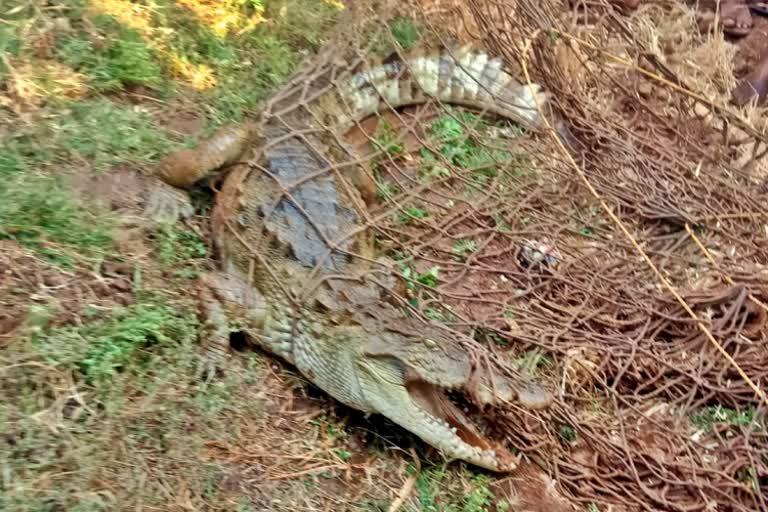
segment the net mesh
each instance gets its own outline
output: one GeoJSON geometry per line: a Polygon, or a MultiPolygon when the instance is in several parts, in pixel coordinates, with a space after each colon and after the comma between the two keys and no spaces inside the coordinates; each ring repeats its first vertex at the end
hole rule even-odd
{"type": "MultiPolygon", "coordinates": [[[[335,85],[329,65],[343,74],[375,55],[406,51],[413,44],[429,46],[472,42],[501,58],[519,79],[539,84],[549,93],[552,110],[570,126],[571,150],[559,143],[554,129],[524,130],[514,124],[432,101],[398,110],[383,108],[345,133],[337,133],[326,119],[316,119],[338,153],[326,171],[342,175],[350,168],[362,168],[375,186],[375,198],[361,216],[376,238],[376,250],[392,259],[404,282],[392,301],[418,318],[467,336],[466,349],[490,355],[510,372],[532,374],[556,390],[555,404],[545,411],[528,412],[511,404],[489,412],[495,435],[552,474],[561,493],[574,503],[618,510],[766,510],[768,447],[764,396],[756,390],[768,374],[766,307],[768,285],[765,207],[759,131],[712,94],[723,89],[722,76],[712,71],[705,86],[689,85],[661,55],[651,28],[677,7],[650,7],[643,17],[628,20],[607,4],[593,2],[588,12],[598,19],[588,26],[576,23],[575,9],[559,2],[474,0],[469,2],[359,3],[349,7],[326,50],[267,106],[272,118],[284,118],[291,129],[291,113],[308,108],[319,93],[316,84],[335,85]]],[[[369,262],[371,258],[338,240],[326,244],[369,262]]]]}

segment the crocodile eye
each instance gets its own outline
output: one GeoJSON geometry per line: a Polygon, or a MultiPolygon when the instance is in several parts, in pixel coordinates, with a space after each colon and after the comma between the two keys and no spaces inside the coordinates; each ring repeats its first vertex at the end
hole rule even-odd
{"type": "Polygon", "coordinates": [[[425,338],[424,341],[424,343],[427,348],[432,349],[437,348],[438,345],[437,342],[431,339],[427,338],[425,338]]]}

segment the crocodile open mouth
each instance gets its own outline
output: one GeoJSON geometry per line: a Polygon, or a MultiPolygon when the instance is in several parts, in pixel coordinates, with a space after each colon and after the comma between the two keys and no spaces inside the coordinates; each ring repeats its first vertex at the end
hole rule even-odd
{"type": "Polygon", "coordinates": [[[514,455],[489,438],[483,431],[483,426],[475,422],[463,411],[463,407],[458,401],[463,397],[455,397],[445,389],[425,381],[416,376],[410,375],[406,382],[406,388],[412,400],[425,412],[433,417],[433,421],[447,425],[454,434],[462,441],[480,453],[493,454],[499,467],[496,469],[512,469],[516,464],[517,460],[514,455]]]}

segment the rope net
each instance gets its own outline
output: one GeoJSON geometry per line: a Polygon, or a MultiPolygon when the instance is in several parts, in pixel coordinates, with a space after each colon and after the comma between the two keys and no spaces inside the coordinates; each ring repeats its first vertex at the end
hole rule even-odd
{"type": "MultiPolygon", "coordinates": [[[[581,22],[586,10],[555,1],[477,1],[387,5],[361,2],[349,7],[325,52],[299,73],[268,107],[266,114],[292,128],[291,115],[311,108],[318,82],[332,88],[336,78],[378,55],[380,63],[415,46],[426,48],[471,42],[498,58],[523,83],[526,75],[549,94],[548,108],[569,126],[571,145],[567,150],[548,129],[526,130],[511,122],[434,101],[395,109],[382,108],[344,133],[334,133],[327,119],[316,119],[336,157],[326,171],[341,175],[351,168],[362,168],[376,188],[363,217],[374,236],[377,255],[386,255],[403,279],[391,301],[418,319],[452,330],[472,352],[489,354],[512,375],[527,374],[555,389],[557,399],[548,410],[530,412],[509,404],[487,411],[491,433],[554,477],[560,493],[573,503],[608,510],[768,510],[768,433],[764,419],[766,401],[757,391],[768,375],[767,333],[768,249],[759,127],[723,104],[729,84],[718,69],[698,70],[691,85],[671,57],[709,44],[689,26],[679,37],[653,31],[671,19],[694,20],[677,2],[659,3],[627,18],[600,1],[587,5],[588,25],[581,22]]],[[[356,249],[337,242],[333,246],[351,255],[356,249]]]]}

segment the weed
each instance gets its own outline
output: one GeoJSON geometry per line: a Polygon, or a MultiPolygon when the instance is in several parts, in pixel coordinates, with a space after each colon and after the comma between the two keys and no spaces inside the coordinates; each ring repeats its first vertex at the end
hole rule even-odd
{"type": "Polygon", "coordinates": [[[454,244],[452,248],[453,252],[462,255],[468,253],[474,253],[477,249],[477,244],[474,240],[468,239],[463,239],[458,241],[454,244]]]}
{"type": "Polygon", "coordinates": [[[174,223],[164,223],[158,228],[154,236],[155,241],[158,251],[158,260],[164,265],[177,265],[186,263],[190,260],[203,258],[207,255],[208,249],[207,244],[197,234],[174,223]]]}
{"type": "Polygon", "coordinates": [[[488,512],[494,496],[488,486],[489,478],[484,475],[478,475],[471,478],[472,489],[462,500],[460,512],[488,512]]]}
{"type": "Polygon", "coordinates": [[[448,473],[444,464],[422,471],[417,478],[415,485],[419,505],[418,512],[489,512],[494,496],[489,487],[489,478],[484,475],[471,475],[468,479],[470,489],[455,490],[456,492],[446,492],[444,481],[448,473]]]}
{"type": "MultiPolygon", "coordinates": [[[[14,26],[4,24],[0,24],[0,55],[5,55],[9,57],[17,57],[21,48],[21,41],[14,26]]],[[[0,58],[0,85],[2,85],[7,76],[8,70],[4,61],[0,58]]]]}
{"type": "Polygon", "coordinates": [[[412,18],[405,16],[398,16],[389,21],[389,34],[380,33],[374,36],[371,47],[374,53],[384,56],[390,55],[398,49],[394,43],[404,50],[408,50],[416,46],[421,38],[421,27],[412,18]]]}
{"type": "Polygon", "coordinates": [[[180,315],[175,309],[159,300],[151,300],[128,307],[113,310],[108,317],[78,326],[58,328],[38,338],[35,342],[51,363],[75,367],[87,382],[94,384],[103,384],[130,365],[139,363],[137,356],[140,351],[155,345],[162,347],[194,336],[196,322],[193,317],[180,315]]]}
{"type": "Polygon", "coordinates": [[[396,157],[402,154],[404,150],[404,144],[398,138],[397,134],[390,123],[385,118],[377,127],[373,137],[373,144],[376,149],[392,157],[396,157]]]}
{"type": "Polygon", "coordinates": [[[377,199],[380,200],[388,199],[396,195],[399,191],[397,187],[389,181],[382,179],[380,173],[378,169],[374,169],[374,179],[376,183],[377,187],[377,199]]]}
{"type": "Polygon", "coordinates": [[[413,48],[419,40],[421,35],[420,27],[416,24],[414,20],[409,17],[403,16],[398,16],[393,19],[390,25],[391,34],[402,48],[407,50],[413,48]]]}
{"type": "Polygon", "coordinates": [[[91,258],[111,252],[113,242],[111,233],[113,220],[103,212],[96,213],[85,204],[75,199],[69,191],[63,187],[61,181],[55,178],[28,175],[13,180],[0,190],[0,239],[11,239],[34,250],[43,257],[55,263],[70,266],[74,263],[73,257],[76,252],[80,257],[91,258]]]}
{"type": "Polygon", "coordinates": [[[209,109],[213,127],[242,118],[244,112],[256,109],[272,90],[292,73],[303,57],[302,51],[318,49],[327,28],[336,16],[339,9],[326,3],[309,0],[280,0],[268,3],[263,10],[270,23],[259,23],[250,29],[238,34],[222,37],[209,28],[199,24],[182,10],[169,4],[161,10],[157,22],[160,26],[171,27],[166,45],[175,56],[177,68],[190,69],[191,75],[203,73],[211,76],[204,85],[204,101],[209,109]]]}
{"type": "Polygon", "coordinates": [[[474,338],[478,341],[487,341],[483,339],[485,338],[492,342],[496,345],[503,347],[509,346],[509,342],[494,330],[480,327],[475,330],[474,338]]]}
{"type": "Polygon", "coordinates": [[[574,442],[577,438],[577,434],[576,430],[572,427],[567,425],[560,426],[559,432],[560,436],[566,441],[570,443],[574,442]]]}
{"type": "Polygon", "coordinates": [[[510,362],[516,369],[526,369],[530,372],[535,372],[543,367],[551,366],[553,362],[551,357],[536,350],[529,350],[522,356],[514,359],[510,362]]]}
{"type": "Polygon", "coordinates": [[[87,162],[90,168],[100,171],[125,161],[153,161],[176,146],[165,133],[155,128],[150,117],[142,112],[119,106],[105,99],[64,104],[41,120],[31,129],[12,134],[0,140],[0,144],[4,149],[0,158],[0,175],[6,175],[20,171],[31,171],[73,161],[87,162]]]}
{"type": "Polygon", "coordinates": [[[463,111],[448,111],[450,112],[437,118],[430,127],[430,135],[439,145],[441,155],[453,164],[480,174],[481,185],[485,184],[482,177],[495,177],[498,173],[497,168],[500,164],[507,163],[511,160],[511,155],[505,151],[491,149],[479,144],[465,132],[465,126],[481,132],[488,128],[483,119],[471,113],[463,111]]]}
{"type": "Polygon", "coordinates": [[[168,136],[154,127],[149,116],[142,112],[121,107],[107,100],[96,100],[72,104],[68,110],[71,115],[62,120],[57,128],[61,130],[59,143],[63,149],[93,161],[95,169],[103,169],[127,160],[154,161],[178,145],[169,140],[168,136]]]}
{"type": "Polygon", "coordinates": [[[426,317],[439,322],[444,323],[452,322],[454,319],[454,315],[449,312],[451,311],[446,311],[442,308],[435,308],[429,307],[425,309],[424,313],[426,317]]]}
{"type": "Polygon", "coordinates": [[[440,163],[431,152],[425,148],[421,148],[420,153],[422,165],[419,171],[419,175],[422,180],[428,181],[434,178],[446,178],[451,176],[451,171],[440,163]]]}
{"type": "Polygon", "coordinates": [[[267,2],[266,9],[266,15],[271,21],[270,30],[277,36],[288,43],[292,49],[309,48],[313,50],[319,48],[328,27],[340,10],[340,6],[329,2],[305,0],[272,0],[267,2]]]}
{"type": "Polygon", "coordinates": [[[403,277],[408,281],[408,286],[412,289],[416,289],[418,284],[422,284],[434,288],[437,284],[439,269],[437,266],[433,267],[426,273],[416,273],[411,267],[405,266],[401,267],[403,277]]]}
{"type": "Polygon", "coordinates": [[[397,214],[396,221],[399,224],[407,224],[411,222],[411,220],[420,220],[425,218],[429,215],[427,211],[421,208],[412,206],[412,207],[405,207],[401,213],[397,214]]]}
{"type": "Polygon", "coordinates": [[[301,56],[285,42],[271,35],[265,34],[260,37],[243,41],[243,52],[247,49],[248,57],[238,52],[234,54],[234,59],[220,62],[216,69],[219,77],[216,87],[205,92],[205,98],[209,105],[214,126],[241,119],[244,112],[253,110],[265,99],[275,86],[282,82],[290,75],[301,60],[301,56]],[[247,89],[242,88],[244,83],[248,84],[247,89]]]}
{"type": "Polygon", "coordinates": [[[501,232],[507,233],[511,231],[511,227],[504,219],[500,213],[496,213],[493,218],[496,228],[501,232]]]}
{"type": "Polygon", "coordinates": [[[751,426],[755,421],[755,415],[756,411],[754,407],[750,407],[743,410],[736,410],[718,405],[706,407],[697,413],[691,416],[691,420],[694,426],[705,432],[711,432],[712,428],[715,423],[727,423],[734,426],[751,426]]]}
{"type": "Polygon", "coordinates": [[[112,91],[136,85],[156,86],[162,83],[161,67],[154,52],[144,40],[138,31],[124,26],[110,16],[99,15],[92,18],[91,26],[97,33],[92,35],[82,31],[62,39],[58,45],[58,56],[62,62],[87,75],[90,79],[90,85],[97,91],[112,91]]]}

